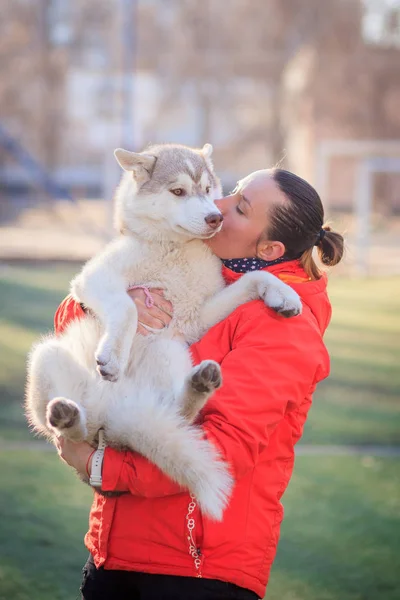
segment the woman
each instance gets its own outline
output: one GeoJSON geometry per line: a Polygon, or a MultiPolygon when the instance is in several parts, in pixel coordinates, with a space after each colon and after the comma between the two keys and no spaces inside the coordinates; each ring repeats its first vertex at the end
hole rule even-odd
{"type": "MultiPolygon", "coordinates": [[[[318,194],[307,182],[285,170],[257,171],[242,180],[230,195],[216,202],[225,219],[221,232],[206,242],[223,263],[223,272],[228,285],[248,270],[266,269],[291,285],[303,299],[303,313],[297,317],[286,320],[269,309],[259,300],[239,307],[226,319],[212,328],[191,350],[195,364],[204,359],[213,359],[221,363],[224,384],[204,407],[199,426],[228,462],[235,479],[235,487],[222,522],[213,522],[200,513],[196,500],[139,454],[106,448],[103,460],[101,489],[105,492],[126,492],[118,497],[95,494],[85,543],[91,554],[84,570],[82,597],[87,600],[127,598],[156,599],[253,599],[263,597],[277,546],[283,510],[280,500],[289,482],[294,463],[294,445],[300,438],[317,383],[329,374],[329,357],[322,338],[330,319],[331,309],[326,292],[327,278],[321,274],[311,255],[315,246],[324,265],[337,265],[343,253],[343,238],[323,225],[323,208],[318,194]]],[[[131,294],[138,307],[141,323],[157,329],[169,324],[171,307],[160,294],[155,293],[157,307],[146,310],[141,291],[131,294]]],[[[92,448],[87,443],[75,444],[60,440],[59,451],[62,458],[79,472],[90,473],[92,448]]],[[[83,314],[79,305],[67,298],[56,313],[56,330],[60,332],[70,320],[83,314]]]]}

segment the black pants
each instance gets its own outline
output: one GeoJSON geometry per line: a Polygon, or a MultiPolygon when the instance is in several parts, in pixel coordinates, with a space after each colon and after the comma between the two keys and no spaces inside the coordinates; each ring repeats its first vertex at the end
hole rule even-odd
{"type": "Polygon", "coordinates": [[[97,570],[90,555],[88,560],[83,570],[84,575],[81,590],[83,600],[229,600],[257,600],[258,596],[253,592],[237,586],[233,584],[215,580],[200,578],[149,574],[130,571],[112,570],[105,570],[102,566],[97,570]]]}

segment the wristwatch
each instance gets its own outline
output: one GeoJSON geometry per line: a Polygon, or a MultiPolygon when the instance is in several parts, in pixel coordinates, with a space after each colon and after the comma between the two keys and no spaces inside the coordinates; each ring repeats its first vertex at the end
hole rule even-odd
{"type": "Polygon", "coordinates": [[[102,467],[104,456],[104,452],[107,445],[105,441],[104,430],[100,429],[98,433],[99,437],[98,446],[97,450],[94,452],[92,462],[90,481],[91,486],[100,488],[102,483],[102,467]]]}

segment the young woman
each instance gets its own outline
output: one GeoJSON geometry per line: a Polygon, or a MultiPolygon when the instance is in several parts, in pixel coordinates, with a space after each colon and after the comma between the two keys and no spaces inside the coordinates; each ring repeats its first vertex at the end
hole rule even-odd
{"type": "MultiPolygon", "coordinates": [[[[152,599],[254,599],[263,597],[276,551],[283,512],[280,500],[290,480],[294,461],[294,446],[300,438],[316,385],[329,374],[329,357],[322,339],[331,315],[326,276],[321,274],[312,256],[315,245],[322,263],[333,266],[340,261],[343,251],[343,238],[325,226],[323,208],[318,194],[308,183],[292,173],[279,169],[256,171],[242,180],[231,194],[216,202],[225,219],[221,232],[207,242],[214,253],[221,258],[223,272],[228,285],[248,270],[267,269],[293,287],[303,299],[303,313],[295,318],[285,319],[269,309],[260,301],[250,302],[236,309],[229,317],[212,328],[191,350],[195,364],[204,359],[214,359],[222,365],[223,386],[208,402],[201,415],[200,427],[230,465],[235,481],[233,493],[222,522],[211,521],[200,513],[195,499],[139,454],[106,448],[103,461],[101,489],[105,492],[126,492],[118,497],[95,493],[85,542],[90,554],[84,569],[82,598],[88,600],[129,598],[152,599]]],[[[140,290],[131,294],[138,307],[141,323],[160,329],[169,323],[172,306],[155,290],[156,307],[147,310],[140,290]]],[[[59,455],[79,472],[90,472],[92,448],[87,443],[76,444],[59,440],[59,455]]],[[[82,309],[68,297],[59,308],[55,319],[56,329],[59,333],[71,319],[82,315],[82,309]]]]}

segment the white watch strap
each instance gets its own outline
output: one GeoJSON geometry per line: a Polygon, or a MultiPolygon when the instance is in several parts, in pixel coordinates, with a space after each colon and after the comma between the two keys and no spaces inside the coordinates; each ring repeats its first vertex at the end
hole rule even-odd
{"type": "Polygon", "coordinates": [[[101,487],[102,481],[102,468],[104,453],[106,446],[105,438],[103,429],[99,429],[99,438],[98,447],[96,451],[94,452],[92,462],[90,481],[90,485],[94,487],[101,487]]]}

